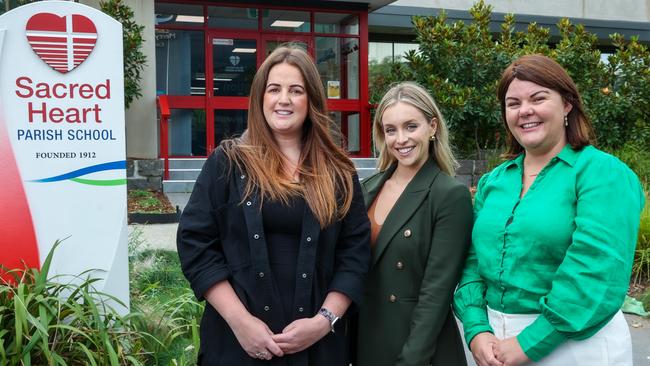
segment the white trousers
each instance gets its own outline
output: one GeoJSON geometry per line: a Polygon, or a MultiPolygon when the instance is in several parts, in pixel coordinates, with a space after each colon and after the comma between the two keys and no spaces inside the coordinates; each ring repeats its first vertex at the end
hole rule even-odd
{"type": "MultiPolygon", "coordinates": [[[[631,338],[628,326],[620,309],[609,323],[591,337],[582,341],[568,340],[561,344],[553,351],[538,362],[531,362],[526,365],[547,366],[632,366],[633,361],[631,338]]],[[[537,318],[540,314],[505,314],[489,308],[487,312],[490,324],[497,338],[503,339],[516,336],[537,318]]]]}

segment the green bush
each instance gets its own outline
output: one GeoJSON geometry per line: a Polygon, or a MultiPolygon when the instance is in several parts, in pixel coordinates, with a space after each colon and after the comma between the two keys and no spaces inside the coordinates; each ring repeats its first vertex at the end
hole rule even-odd
{"type": "Polygon", "coordinates": [[[125,107],[128,108],[133,101],[142,96],[142,89],[140,82],[142,78],[141,74],[147,61],[146,57],[142,51],[142,47],[144,42],[143,33],[145,27],[138,24],[134,19],[134,12],[121,0],[108,0],[104,1],[100,1],[101,10],[121,23],[123,28],[123,45],[124,89],[125,107]]]}
{"type": "Polygon", "coordinates": [[[503,128],[496,93],[496,85],[503,69],[515,59],[524,54],[539,53],[552,57],[565,67],[576,83],[583,97],[588,114],[596,130],[600,147],[619,148],[629,142],[634,142],[646,148],[650,137],[650,51],[634,37],[627,41],[619,34],[610,35],[615,50],[606,63],[602,63],[596,37],[585,30],[584,26],[571,24],[568,19],[562,19],[557,25],[560,38],[553,47],[550,42],[550,29],[531,23],[525,32],[515,31],[515,17],[511,14],[506,15],[499,34],[492,33],[489,27],[492,16],[492,7],[481,0],[470,9],[472,21],[449,22],[444,11],[436,16],[415,16],[412,20],[419,44],[419,50],[406,52],[406,64],[386,66],[387,72],[381,77],[375,76],[372,86],[374,103],[382,95],[391,83],[404,80],[415,80],[427,88],[438,103],[449,125],[454,145],[465,156],[477,156],[477,151],[498,148],[502,143],[503,128]]]}
{"type": "Polygon", "coordinates": [[[147,350],[146,365],[186,365],[195,364],[199,347],[199,326],[204,304],[196,300],[181,271],[177,252],[173,251],[147,248],[140,230],[135,229],[129,237],[129,252],[131,299],[132,310],[148,315],[139,319],[135,327],[153,336],[145,341],[143,347],[147,350]]]}
{"type": "Polygon", "coordinates": [[[152,341],[150,336],[134,327],[134,322],[139,320],[140,314],[121,316],[111,305],[124,306],[119,300],[107,294],[95,290],[94,285],[99,279],[91,277],[89,271],[74,277],[58,276],[48,279],[48,273],[54,252],[59,243],[58,241],[48,255],[41,269],[5,270],[0,290],[0,365],[13,365],[143,365],[145,341],[152,341]]]}
{"type": "MultiPolygon", "coordinates": [[[[650,201],[650,196],[646,196],[646,205],[642,213],[637,244],[633,266],[633,281],[636,283],[644,283],[650,281],[650,201]]],[[[646,299],[650,301],[650,296],[646,299]]],[[[645,309],[650,309],[647,305],[645,309]]]]}

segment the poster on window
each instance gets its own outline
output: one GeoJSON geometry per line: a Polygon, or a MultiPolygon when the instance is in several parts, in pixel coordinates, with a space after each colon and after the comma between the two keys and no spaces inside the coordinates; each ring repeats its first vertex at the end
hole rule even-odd
{"type": "Polygon", "coordinates": [[[0,263],[7,268],[40,267],[56,241],[64,240],[54,254],[49,276],[76,275],[92,269],[91,276],[102,278],[97,284],[97,289],[115,296],[128,306],[128,285],[125,136],[122,43],[122,25],[99,10],[73,2],[63,1],[44,1],[21,6],[0,16],[0,182],[0,263]]]}
{"type": "Polygon", "coordinates": [[[327,81],[327,95],[329,99],[340,99],[340,94],[341,96],[340,89],[340,81],[336,80],[331,80],[327,81]]]}

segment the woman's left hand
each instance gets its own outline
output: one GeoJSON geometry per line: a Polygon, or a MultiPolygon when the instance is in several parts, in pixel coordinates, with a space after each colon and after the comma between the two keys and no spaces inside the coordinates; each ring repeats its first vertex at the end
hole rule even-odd
{"type": "Polygon", "coordinates": [[[272,338],[278,346],[282,349],[285,354],[291,354],[299,352],[311,346],[325,336],[330,330],[330,325],[328,320],[324,317],[318,314],[311,318],[304,318],[296,320],[291,323],[283,329],[282,333],[273,335],[272,338]]]}
{"type": "Polygon", "coordinates": [[[493,346],[494,353],[496,357],[499,361],[503,362],[504,366],[517,366],[522,365],[531,361],[523,351],[515,336],[497,342],[493,346]]]}

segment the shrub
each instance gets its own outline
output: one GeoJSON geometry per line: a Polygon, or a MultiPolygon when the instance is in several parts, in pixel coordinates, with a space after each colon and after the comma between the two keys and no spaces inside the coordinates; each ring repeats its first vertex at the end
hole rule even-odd
{"type": "Polygon", "coordinates": [[[438,103],[449,125],[454,145],[466,156],[475,155],[478,150],[498,148],[503,132],[499,105],[496,98],[496,85],[504,68],[519,56],[532,53],[544,54],[555,59],[564,66],[575,81],[583,97],[587,112],[595,128],[602,147],[619,148],[628,142],[635,142],[647,148],[650,131],[650,52],[635,36],[626,42],[619,34],[610,35],[615,51],[603,64],[596,37],[585,30],[584,26],[571,24],[568,19],[562,19],[557,25],[560,38],[553,47],[550,43],[550,29],[531,23],[525,32],[515,30],[515,17],[511,14],[506,15],[499,33],[495,34],[489,28],[493,8],[481,0],[470,9],[472,21],[449,22],[443,10],[436,16],[416,16],[412,19],[420,50],[407,52],[405,65],[391,65],[384,77],[375,77],[376,84],[372,85],[373,97],[381,96],[392,82],[404,80],[415,80],[426,87],[438,103]]]}
{"type": "Polygon", "coordinates": [[[128,108],[133,101],[142,96],[142,89],[140,84],[142,72],[146,63],[146,57],[142,51],[142,46],[144,42],[143,35],[144,26],[139,25],[135,22],[133,11],[121,0],[107,0],[100,2],[101,10],[121,23],[123,28],[123,52],[124,74],[124,89],[125,107],[128,108]]]}
{"type": "MultiPolygon", "coordinates": [[[[642,213],[641,218],[637,244],[633,266],[633,280],[635,283],[650,282],[650,201],[650,196],[646,196],[646,205],[642,213]]],[[[646,301],[650,300],[650,296],[648,296],[646,301]]],[[[650,291],[649,293],[646,295],[650,295],[650,291]]]]}
{"type": "Polygon", "coordinates": [[[199,348],[199,330],[200,318],[203,312],[204,304],[197,301],[189,287],[181,271],[177,253],[173,251],[146,248],[146,244],[143,239],[140,230],[136,229],[131,234],[129,240],[129,250],[131,301],[132,309],[148,315],[138,319],[136,327],[152,335],[150,339],[145,339],[143,347],[147,350],[146,365],[165,365],[172,364],[176,365],[195,364],[199,348]]]}
{"type": "Polygon", "coordinates": [[[74,277],[58,276],[48,279],[48,273],[54,251],[60,242],[56,242],[48,255],[41,270],[31,269],[7,270],[0,286],[0,365],[65,365],[69,364],[100,365],[143,365],[143,341],[150,338],[148,334],[135,328],[133,322],[141,316],[137,314],[122,316],[111,305],[125,306],[118,299],[94,289],[94,283],[100,279],[91,277],[89,271],[74,277]]]}

